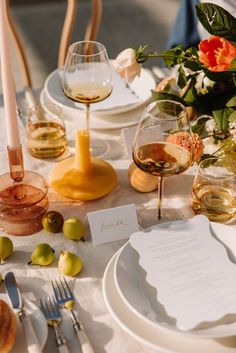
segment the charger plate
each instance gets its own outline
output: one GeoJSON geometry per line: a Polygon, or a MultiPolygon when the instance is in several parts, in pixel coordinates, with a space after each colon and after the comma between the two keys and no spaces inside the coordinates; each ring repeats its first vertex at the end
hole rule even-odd
{"type": "MultiPolygon", "coordinates": [[[[128,241],[121,250],[116,259],[114,267],[114,279],[117,291],[122,299],[134,314],[138,318],[145,323],[155,327],[157,326],[171,330],[175,332],[191,336],[206,338],[214,338],[227,337],[236,334],[236,317],[232,317],[230,323],[225,322],[223,319],[216,323],[207,324],[205,323],[193,330],[182,332],[176,325],[175,319],[168,316],[165,311],[164,307],[157,301],[157,297],[156,290],[146,282],[146,273],[139,264],[139,256],[128,241]]],[[[216,223],[211,223],[212,230],[216,236],[222,242],[227,245],[232,255],[236,254],[236,231],[233,227],[216,223]]],[[[156,227],[163,227],[165,224],[162,224],[156,227]]],[[[158,277],[158,269],[155,270],[158,277]]]]}
{"type": "MultiPolygon", "coordinates": [[[[107,115],[103,117],[95,115],[91,111],[90,128],[96,130],[119,129],[132,126],[137,125],[142,115],[145,105],[141,105],[133,109],[123,113],[112,115],[113,114],[107,115]]],[[[63,108],[63,119],[74,123],[76,126],[85,123],[85,115],[84,111],[79,110],[75,109],[68,111],[63,108]]],[[[40,101],[47,111],[54,113],[52,105],[50,107],[51,111],[49,111],[49,106],[48,104],[55,104],[47,94],[43,88],[40,95],[40,101]]]]}
{"type": "MultiPolygon", "coordinates": [[[[124,83],[118,75],[118,74],[113,71],[113,90],[111,96],[99,103],[91,104],[91,113],[97,116],[103,117],[107,115],[111,115],[118,114],[129,111],[144,105],[151,99],[152,95],[151,90],[155,88],[155,80],[150,70],[142,68],[140,77],[136,77],[133,82],[128,85],[124,83]]],[[[75,111],[78,113],[79,109],[82,113],[84,110],[84,105],[73,101],[66,97],[62,90],[61,83],[62,69],[56,69],[48,76],[45,82],[44,87],[47,97],[49,97],[52,102],[59,105],[67,116],[75,111]]]]}
{"type": "Polygon", "coordinates": [[[236,336],[218,339],[216,340],[209,339],[193,338],[165,328],[160,325],[153,325],[149,322],[145,322],[137,315],[135,311],[130,308],[120,295],[117,289],[114,278],[114,266],[119,253],[118,251],[112,258],[108,264],[103,277],[103,293],[105,302],[109,311],[118,324],[120,326],[130,335],[136,340],[149,347],[153,348],[153,352],[164,353],[197,353],[201,352],[214,353],[236,353],[236,336]]]}

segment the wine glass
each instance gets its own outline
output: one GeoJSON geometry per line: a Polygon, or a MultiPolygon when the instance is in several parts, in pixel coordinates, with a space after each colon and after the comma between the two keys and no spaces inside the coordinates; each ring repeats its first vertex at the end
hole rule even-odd
{"type": "Polygon", "coordinates": [[[163,194],[164,178],[182,173],[189,168],[192,162],[192,137],[187,112],[185,108],[181,103],[169,100],[159,100],[148,104],[138,126],[133,144],[133,159],[138,168],[147,173],[158,176],[158,182],[157,209],[152,209],[146,208],[139,214],[139,222],[142,228],[148,228],[158,223],[168,220],[174,220],[184,218],[177,209],[162,208],[162,198],[163,194]]]}
{"type": "Polygon", "coordinates": [[[75,42],[69,47],[62,79],[62,86],[65,93],[70,99],[84,104],[86,109],[86,129],[80,127],[76,133],[75,144],[75,153],[74,155],[55,164],[49,174],[49,183],[52,189],[62,196],[70,199],[84,201],[93,200],[102,197],[111,192],[116,185],[117,181],[117,176],[113,167],[108,163],[100,158],[93,157],[103,154],[107,149],[107,146],[104,141],[97,141],[96,145],[90,146],[90,104],[101,101],[108,97],[112,91],[112,71],[105,47],[100,43],[91,41],[75,42]]]}
{"type": "MultiPolygon", "coordinates": [[[[86,128],[89,133],[90,127],[90,104],[100,102],[109,97],[112,91],[112,70],[105,46],[99,42],[89,41],[80,41],[70,45],[67,55],[62,77],[62,87],[65,94],[71,100],[81,103],[85,105],[86,121],[86,128]]],[[[104,141],[93,141],[90,147],[91,156],[101,156],[106,152],[107,147],[104,141]]]]}

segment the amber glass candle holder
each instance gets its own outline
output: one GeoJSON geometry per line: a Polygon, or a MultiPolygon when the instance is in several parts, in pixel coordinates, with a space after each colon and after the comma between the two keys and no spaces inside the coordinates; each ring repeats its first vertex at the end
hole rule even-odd
{"type": "Polygon", "coordinates": [[[28,171],[24,171],[23,165],[22,150],[20,148],[16,150],[8,150],[10,168],[10,172],[0,175],[0,228],[7,233],[19,236],[29,235],[37,232],[42,229],[42,218],[48,208],[48,200],[47,195],[48,187],[43,177],[35,172],[28,171]]]}
{"type": "Polygon", "coordinates": [[[88,130],[78,130],[76,136],[75,156],[63,160],[54,166],[49,175],[49,184],[57,193],[64,197],[75,200],[89,201],[97,199],[106,195],[112,191],[116,185],[117,181],[117,176],[115,171],[110,164],[103,160],[90,156],[90,151],[89,134],[88,130]]]}

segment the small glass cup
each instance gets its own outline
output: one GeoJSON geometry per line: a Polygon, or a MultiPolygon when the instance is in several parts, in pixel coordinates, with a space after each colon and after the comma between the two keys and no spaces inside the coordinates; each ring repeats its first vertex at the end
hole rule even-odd
{"type": "Polygon", "coordinates": [[[192,207],[195,214],[202,214],[208,217],[209,220],[217,222],[232,222],[236,215],[236,179],[235,175],[236,169],[234,161],[224,158],[210,157],[200,162],[194,180],[192,190],[192,207]]]}
{"type": "Polygon", "coordinates": [[[26,146],[30,154],[35,157],[44,159],[49,158],[54,158],[62,155],[65,151],[67,145],[66,132],[64,123],[62,119],[62,109],[58,106],[54,104],[46,104],[44,106],[40,105],[37,105],[28,109],[27,113],[26,134],[26,146]]]}

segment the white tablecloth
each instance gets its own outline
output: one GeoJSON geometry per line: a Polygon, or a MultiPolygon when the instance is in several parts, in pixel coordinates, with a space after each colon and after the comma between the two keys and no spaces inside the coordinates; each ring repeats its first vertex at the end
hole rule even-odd
{"type": "MultiPolygon", "coordinates": [[[[112,193],[99,200],[88,202],[72,202],[63,200],[51,190],[49,190],[50,209],[58,210],[66,218],[74,216],[78,216],[85,222],[88,241],[84,242],[70,241],[61,234],[50,234],[44,231],[25,237],[10,236],[14,244],[15,252],[0,269],[3,274],[9,270],[13,270],[23,293],[33,298],[38,305],[40,298],[48,294],[52,294],[50,280],[59,276],[57,268],[57,260],[61,250],[68,250],[76,253],[82,258],[84,266],[82,272],[75,278],[69,279],[70,285],[77,299],[77,304],[76,308],[94,348],[96,353],[121,353],[155,352],[149,347],[142,344],[127,333],[119,326],[108,311],[103,298],[102,289],[102,280],[104,271],[108,262],[114,253],[124,244],[125,240],[102,245],[96,247],[92,245],[86,218],[86,212],[134,203],[139,208],[143,203],[154,202],[156,198],[156,193],[142,194],[135,191],[129,185],[127,175],[127,167],[132,161],[125,155],[125,149],[120,140],[120,131],[113,131],[106,131],[94,132],[95,137],[102,137],[112,144],[113,148],[110,161],[116,168],[118,176],[118,184],[112,193]],[[56,259],[50,267],[42,268],[37,266],[29,267],[27,264],[34,245],[42,242],[48,242],[56,250],[56,259]]],[[[192,217],[193,213],[190,207],[191,186],[193,178],[190,174],[168,178],[165,183],[165,201],[179,208],[187,218],[192,217]]],[[[40,172],[47,180],[48,172],[52,166],[53,162],[34,159],[25,150],[24,157],[26,168],[40,172]]],[[[6,147],[6,138],[3,108],[0,108],[0,156],[1,173],[8,171],[6,147]]],[[[57,352],[54,335],[50,328],[44,352],[49,353],[57,352]]],[[[72,353],[79,352],[71,327],[71,335],[69,339],[69,345],[72,353]]],[[[222,352],[236,352],[236,346],[229,350],[222,345],[222,352]]],[[[24,137],[24,129],[21,125],[22,144],[24,137]]],[[[72,139],[73,135],[68,130],[68,139],[72,139]]],[[[0,293],[4,293],[4,287],[0,285],[0,293]]],[[[26,353],[26,348],[22,351],[16,353],[26,353]]]]}

